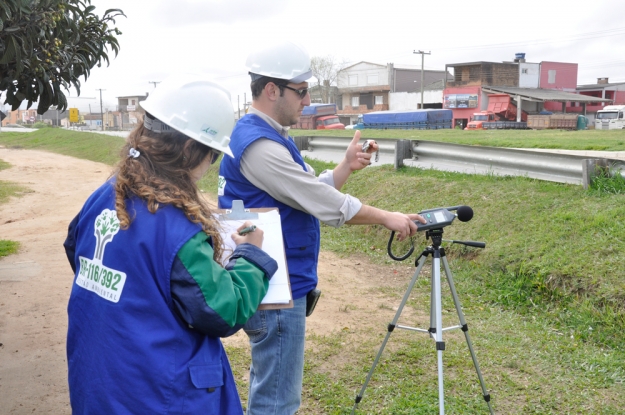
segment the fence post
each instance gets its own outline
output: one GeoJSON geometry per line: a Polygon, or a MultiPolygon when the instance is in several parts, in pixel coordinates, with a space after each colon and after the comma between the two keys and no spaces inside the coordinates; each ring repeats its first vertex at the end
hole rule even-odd
{"type": "Polygon", "coordinates": [[[585,190],[589,189],[595,177],[604,174],[609,174],[609,165],[607,159],[582,159],[582,185],[585,190]]]}
{"type": "Polygon", "coordinates": [[[394,159],[394,166],[396,170],[404,166],[403,160],[405,159],[412,158],[412,140],[397,140],[395,144],[394,159]]]}
{"type": "Polygon", "coordinates": [[[294,136],[293,139],[299,151],[308,151],[309,149],[309,136],[294,136]]]}

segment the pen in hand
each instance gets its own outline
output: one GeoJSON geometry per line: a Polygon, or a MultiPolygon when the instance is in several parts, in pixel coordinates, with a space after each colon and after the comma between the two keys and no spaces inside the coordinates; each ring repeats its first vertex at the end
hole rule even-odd
{"type": "Polygon", "coordinates": [[[235,232],[230,235],[236,246],[242,244],[250,244],[262,249],[263,241],[264,237],[264,233],[263,229],[253,225],[251,221],[245,221],[235,232]]]}
{"type": "Polygon", "coordinates": [[[242,229],[238,232],[241,236],[251,232],[254,232],[256,229],[256,225],[250,225],[252,226],[248,226],[242,229]]]}

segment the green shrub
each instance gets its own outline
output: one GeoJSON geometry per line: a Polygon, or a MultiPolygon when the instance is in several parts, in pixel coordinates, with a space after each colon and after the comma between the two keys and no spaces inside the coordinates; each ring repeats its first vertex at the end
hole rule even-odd
{"type": "Polygon", "coordinates": [[[19,247],[19,242],[7,240],[0,240],[0,257],[8,256],[8,255],[16,253],[19,247]]]}

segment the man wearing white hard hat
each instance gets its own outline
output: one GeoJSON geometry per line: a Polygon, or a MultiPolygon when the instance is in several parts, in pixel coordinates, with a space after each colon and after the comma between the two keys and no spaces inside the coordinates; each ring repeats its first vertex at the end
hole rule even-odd
{"type": "Polygon", "coordinates": [[[112,177],[91,195],[69,227],[65,248],[75,275],[68,306],[67,358],[71,413],[102,415],[139,413],[160,414],[242,415],[243,410],[225,351],[219,338],[234,334],[254,313],[268,289],[268,281],[278,268],[276,262],[260,249],[263,239],[263,230],[231,236],[237,246],[225,268],[218,263],[224,248],[217,224],[210,207],[195,185],[222,152],[232,154],[228,145],[235,120],[229,93],[216,83],[198,76],[184,74],[164,80],[141,105],[147,112],[144,120],[129,134],[116,170],[112,177]]]}
{"type": "Polygon", "coordinates": [[[356,132],[343,160],[333,171],[325,171],[317,178],[313,170],[303,159],[293,140],[288,134],[290,126],[296,124],[304,107],[310,104],[307,81],[312,77],[309,53],[301,46],[287,40],[249,54],[247,65],[250,74],[253,103],[248,113],[236,125],[231,138],[232,158],[223,158],[220,169],[219,208],[231,208],[233,200],[243,200],[245,207],[279,207],[290,281],[294,302],[294,308],[277,310],[260,310],[243,326],[250,339],[252,358],[247,415],[292,415],[300,407],[304,358],[305,323],[307,304],[313,307],[316,282],[320,240],[319,220],[335,228],[345,224],[380,224],[397,233],[401,240],[416,233],[417,227],[413,220],[425,221],[418,215],[384,211],[361,203],[358,199],[340,192],[342,186],[353,171],[361,169],[370,164],[371,153],[379,149],[374,142],[366,153],[359,144],[360,131],[356,132]]]}

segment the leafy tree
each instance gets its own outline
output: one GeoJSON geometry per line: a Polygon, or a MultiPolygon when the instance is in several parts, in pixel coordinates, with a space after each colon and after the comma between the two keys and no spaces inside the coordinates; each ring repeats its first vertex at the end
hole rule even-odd
{"type": "Polygon", "coordinates": [[[125,16],[121,9],[108,9],[101,18],[94,13],[95,6],[91,5],[91,0],[0,0],[0,92],[6,91],[6,103],[16,110],[25,99],[29,109],[34,101],[38,101],[38,113],[43,114],[54,104],[61,112],[67,108],[67,100],[60,87],[68,90],[72,84],[80,95],[80,76],[88,77],[92,68],[96,65],[100,66],[103,60],[109,65],[108,48],[118,55],[119,45],[116,36],[122,35],[119,29],[108,26],[115,23],[116,16],[125,16]]]}
{"type": "Polygon", "coordinates": [[[331,86],[336,84],[339,70],[344,66],[344,62],[338,62],[334,57],[330,56],[321,57],[316,56],[311,58],[311,69],[314,77],[318,80],[318,84],[322,102],[329,103],[330,99],[331,86]]]}

